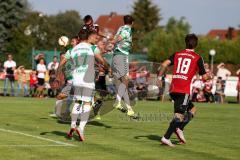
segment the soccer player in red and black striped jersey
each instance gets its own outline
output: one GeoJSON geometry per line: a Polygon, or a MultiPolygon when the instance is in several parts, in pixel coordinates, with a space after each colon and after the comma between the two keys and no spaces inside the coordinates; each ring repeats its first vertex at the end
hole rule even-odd
{"type": "Polygon", "coordinates": [[[194,52],[194,48],[196,48],[198,43],[198,37],[194,34],[189,34],[185,37],[186,49],[175,53],[162,63],[161,69],[159,74],[160,76],[164,74],[168,66],[173,65],[173,74],[171,86],[170,91],[170,95],[174,102],[174,117],[170,123],[169,127],[164,136],[162,137],[161,142],[171,147],[175,146],[170,141],[171,134],[175,132],[177,136],[181,143],[186,143],[183,132],[184,127],[187,125],[195,113],[196,109],[193,104],[189,99],[190,95],[190,87],[192,79],[197,72],[202,75],[203,79],[209,79],[210,77],[206,72],[204,66],[204,62],[201,56],[194,52]]]}

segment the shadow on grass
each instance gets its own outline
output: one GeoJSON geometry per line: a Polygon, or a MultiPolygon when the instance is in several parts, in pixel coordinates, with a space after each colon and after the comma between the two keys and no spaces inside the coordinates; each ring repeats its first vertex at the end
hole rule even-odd
{"type": "MultiPolygon", "coordinates": [[[[162,137],[157,135],[143,135],[139,136],[135,136],[134,139],[139,139],[146,138],[153,141],[157,141],[160,142],[162,137]]],[[[174,144],[178,144],[180,142],[175,138],[171,138],[172,143],[174,144]]]]}
{"type": "MultiPolygon", "coordinates": [[[[58,131],[53,131],[51,132],[41,132],[40,135],[49,135],[50,134],[59,136],[64,137],[69,140],[69,138],[67,136],[67,130],[66,132],[58,131]]],[[[76,140],[77,138],[76,136],[76,139],[74,135],[74,137],[76,140]]]]}
{"type": "Polygon", "coordinates": [[[107,125],[98,121],[91,121],[86,124],[96,126],[100,127],[111,128],[113,127],[108,125],[107,125]]]}

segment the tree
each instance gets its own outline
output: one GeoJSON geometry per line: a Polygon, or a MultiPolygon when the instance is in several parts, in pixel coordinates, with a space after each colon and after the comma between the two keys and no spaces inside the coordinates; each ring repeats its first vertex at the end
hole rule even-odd
{"type": "Polygon", "coordinates": [[[186,21],[184,17],[180,18],[180,20],[178,20],[173,17],[171,17],[164,28],[159,28],[155,29],[146,35],[143,40],[145,46],[147,46],[149,52],[148,53],[149,60],[154,61],[160,62],[167,58],[172,54],[177,51],[185,48],[184,37],[189,33],[190,27],[189,23],[186,21]]]}
{"type": "Polygon", "coordinates": [[[33,47],[38,50],[52,50],[60,46],[57,43],[59,37],[64,35],[70,38],[78,33],[79,29],[82,24],[81,16],[79,15],[77,11],[67,11],[63,13],[59,13],[55,15],[48,16],[38,12],[30,11],[25,13],[25,17],[18,26],[10,30],[12,36],[11,37],[6,45],[6,50],[14,54],[14,57],[18,64],[24,64],[26,68],[31,66],[31,52],[33,47]]]}
{"type": "Polygon", "coordinates": [[[1,14],[0,21],[0,53],[2,53],[6,51],[6,43],[10,40],[11,36],[11,29],[14,28],[19,25],[20,21],[24,18],[24,15],[28,5],[27,4],[26,0],[5,0],[0,2],[0,16],[1,14]]]}
{"type": "Polygon", "coordinates": [[[150,32],[156,28],[157,28],[160,20],[162,19],[160,14],[160,10],[157,5],[154,5],[151,0],[138,0],[134,3],[133,7],[133,11],[131,14],[133,17],[135,21],[134,22],[134,45],[135,45],[134,48],[136,50],[141,50],[142,48],[141,44],[140,46],[141,41],[145,35],[146,33],[150,32]]]}
{"type": "Polygon", "coordinates": [[[166,32],[170,33],[171,32],[181,31],[185,34],[188,34],[190,31],[191,26],[190,25],[186,20],[185,17],[181,17],[180,20],[175,19],[174,17],[170,17],[165,27],[166,31],[166,32]]]}
{"type": "Polygon", "coordinates": [[[66,36],[72,37],[77,35],[80,29],[80,27],[83,23],[82,19],[78,12],[74,10],[70,10],[63,13],[61,13],[61,12],[56,15],[49,17],[49,21],[52,21],[53,25],[54,25],[59,28],[59,34],[64,35],[68,35],[66,36]]]}

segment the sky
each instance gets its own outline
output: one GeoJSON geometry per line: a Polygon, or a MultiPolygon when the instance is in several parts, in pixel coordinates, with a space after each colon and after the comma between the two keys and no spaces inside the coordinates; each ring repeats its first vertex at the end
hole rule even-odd
{"type": "MultiPolygon", "coordinates": [[[[160,25],[165,25],[170,17],[174,17],[178,19],[183,16],[185,17],[192,27],[190,31],[199,34],[207,34],[208,31],[212,29],[226,29],[230,26],[236,28],[240,25],[240,0],[151,0],[161,9],[160,13],[163,19],[160,23],[160,25]]],[[[134,4],[135,0],[28,0],[31,5],[33,9],[44,13],[42,14],[55,14],[59,12],[63,12],[67,10],[77,10],[80,14],[82,16],[89,14],[96,20],[98,16],[104,14],[108,14],[113,11],[119,14],[127,14],[131,13],[133,4],[134,4]]]]}

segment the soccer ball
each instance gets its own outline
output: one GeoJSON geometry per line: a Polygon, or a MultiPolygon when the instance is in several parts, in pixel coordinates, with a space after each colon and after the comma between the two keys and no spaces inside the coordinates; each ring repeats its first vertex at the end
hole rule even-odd
{"type": "Polygon", "coordinates": [[[69,38],[65,36],[61,36],[58,40],[58,44],[61,46],[65,46],[64,47],[68,45],[69,42],[69,38]]]}

